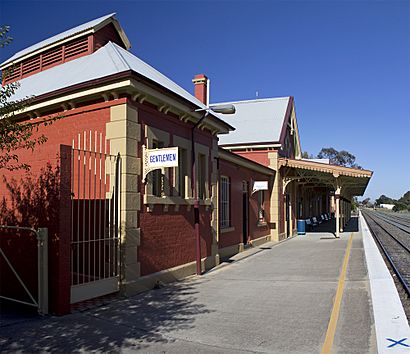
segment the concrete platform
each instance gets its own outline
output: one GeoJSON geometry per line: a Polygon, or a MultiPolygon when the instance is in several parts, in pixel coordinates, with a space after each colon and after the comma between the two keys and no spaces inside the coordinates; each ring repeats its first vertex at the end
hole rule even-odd
{"type": "MultiPolygon", "coordinates": [[[[103,307],[62,317],[37,318],[26,321],[8,322],[2,320],[0,331],[0,352],[54,352],[89,351],[173,353],[318,353],[322,351],[329,325],[349,240],[353,236],[339,314],[331,348],[331,353],[408,353],[409,338],[407,321],[391,332],[391,342],[383,331],[382,339],[378,338],[379,327],[375,325],[375,317],[380,323],[380,315],[375,313],[371,295],[374,290],[369,279],[362,233],[352,224],[351,232],[345,232],[339,240],[330,233],[316,232],[296,237],[278,244],[269,243],[253,248],[233,257],[230,261],[200,277],[192,277],[183,281],[127,299],[121,299],[103,307]]],[[[392,318],[388,318],[386,327],[391,329],[392,318]]],[[[390,317],[393,312],[385,311],[390,317]]]]}

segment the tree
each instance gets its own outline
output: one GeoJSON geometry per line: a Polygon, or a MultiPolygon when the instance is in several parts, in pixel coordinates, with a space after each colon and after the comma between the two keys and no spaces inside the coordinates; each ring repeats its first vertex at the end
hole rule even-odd
{"type": "Polygon", "coordinates": [[[351,206],[351,210],[355,212],[355,210],[356,212],[359,206],[358,197],[353,197],[352,199],[351,206]]]}
{"type": "Polygon", "coordinates": [[[396,206],[392,209],[395,211],[400,211],[405,210],[410,211],[410,191],[407,191],[399,200],[394,203],[395,205],[396,206]]]}
{"type": "Polygon", "coordinates": [[[410,191],[407,191],[399,200],[399,202],[401,202],[406,204],[410,206],[410,191]]]}
{"type": "Polygon", "coordinates": [[[310,154],[306,151],[302,152],[302,158],[307,159],[312,159],[314,158],[312,154],[308,155],[310,154]]]}
{"type": "Polygon", "coordinates": [[[402,211],[407,211],[408,209],[408,205],[402,202],[397,201],[393,204],[395,204],[393,208],[393,211],[397,212],[402,211]]]}
{"type": "Polygon", "coordinates": [[[341,166],[348,167],[358,168],[361,169],[361,166],[360,166],[355,163],[356,157],[352,154],[347,151],[344,150],[338,151],[332,147],[328,147],[330,148],[322,148],[320,152],[318,153],[317,158],[322,159],[326,158],[330,160],[330,163],[341,166]]]}
{"type": "MultiPolygon", "coordinates": [[[[12,82],[1,86],[0,93],[0,169],[14,170],[19,169],[23,169],[28,170],[31,166],[26,163],[19,162],[19,157],[17,153],[18,149],[27,149],[33,151],[36,145],[42,144],[48,139],[42,134],[35,136],[33,135],[41,125],[46,125],[53,121],[44,119],[38,122],[20,122],[16,119],[16,115],[21,112],[30,105],[32,97],[27,97],[23,99],[13,100],[12,97],[21,85],[17,82],[12,82]]],[[[8,35],[10,28],[9,26],[0,26],[0,48],[10,44],[12,38],[8,35]]],[[[11,69],[2,71],[0,78],[2,83],[13,69],[13,66],[11,69]]]]}
{"type": "Polygon", "coordinates": [[[361,204],[364,206],[368,206],[370,203],[370,198],[365,198],[362,202],[361,200],[361,204]]]}
{"type": "Polygon", "coordinates": [[[376,205],[387,204],[394,204],[396,201],[393,199],[384,195],[382,195],[374,201],[376,205]]]}

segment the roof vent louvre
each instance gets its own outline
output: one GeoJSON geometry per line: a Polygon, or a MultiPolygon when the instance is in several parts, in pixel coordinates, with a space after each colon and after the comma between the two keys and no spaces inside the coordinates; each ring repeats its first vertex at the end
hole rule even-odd
{"type": "Polygon", "coordinates": [[[65,59],[78,55],[82,53],[86,53],[88,50],[88,39],[87,37],[80,40],[71,43],[66,45],[65,48],[64,55],[65,59]]]}
{"type": "Polygon", "coordinates": [[[5,76],[7,77],[4,81],[4,85],[26,77],[49,68],[77,58],[86,54],[88,54],[89,50],[90,37],[84,37],[52,49],[45,52],[37,54],[36,56],[29,58],[10,68],[5,76]]]}
{"type": "Polygon", "coordinates": [[[20,76],[20,64],[16,66],[15,65],[7,69],[3,72],[4,82],[4,84],[7,84],[16,81],[20,76]]]}
{"type": "Polygon", "coordinates": [[[63,58],[62,53],[62,47],[59,47],[59,48],[51,50],[43,54],[42,55],[42,68],[44,68],[55,64],[61,62],[63,58]]]}
{"type": "Polygon", "coordinates": [[[40,70],[40,58],[38,55],[37,57],[31,58],[27,60],[22,63],[22,76],[24,77],[32,73],[40,70]]]}

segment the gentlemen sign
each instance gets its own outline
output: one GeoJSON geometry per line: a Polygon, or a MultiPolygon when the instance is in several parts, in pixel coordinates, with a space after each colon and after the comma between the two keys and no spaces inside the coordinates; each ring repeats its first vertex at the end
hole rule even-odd
{"type": "Polygon", "coordinates": [[[252,194],[258,191],[263,190],[268,190],[268,181],[254,181],[253,187],[252,194]]]}
{"type": "Polygon", "coordinates": [[[143,145],[143,182],[145,182],[146,177],[148,173],[154,170],[158,169],[162,169],[168,167],[178,167],[178,147],[173,147],[157,149],[147,149],[143,145]]]}
{"type": "Polygon", "coordinates": [[[178,166],[178,148],[173,146],[172,148],[168,148],[147,150],[148,163],[148,167],[164,168],[165,167],[174,167],[178,166]]]}

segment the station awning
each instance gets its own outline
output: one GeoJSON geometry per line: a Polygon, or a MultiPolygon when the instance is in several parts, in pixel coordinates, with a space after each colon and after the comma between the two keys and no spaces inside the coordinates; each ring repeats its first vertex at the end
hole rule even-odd
{"type": "Polygon", "coordinates": [[[281,169],[285,184],[295,181],[302,184],[330,188],[347,197],[359,196],[363,195],[373,172],[368,170],[344,167],[340,166],[304,160],[283,158],[279,158],[279,168],[281,169]]]}

